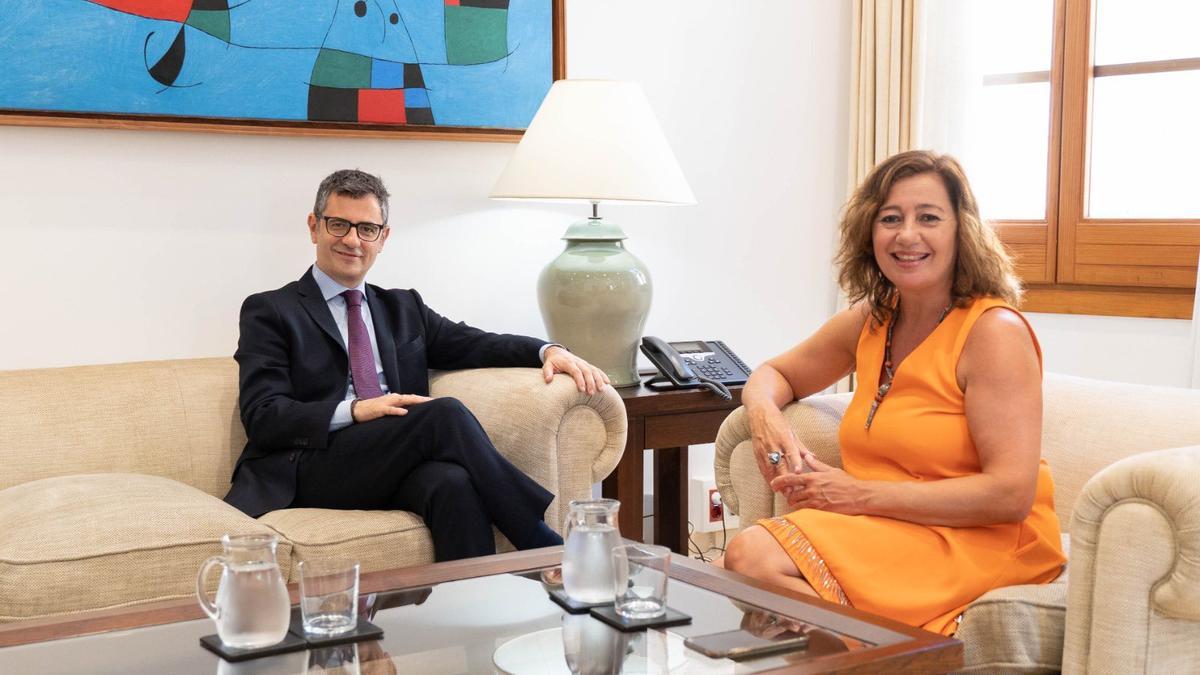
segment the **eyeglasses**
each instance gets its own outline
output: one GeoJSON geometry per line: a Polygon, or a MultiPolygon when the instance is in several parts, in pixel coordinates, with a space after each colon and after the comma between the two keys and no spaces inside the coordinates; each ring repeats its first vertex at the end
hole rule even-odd
{"type": "Polygon", "coordinates": [[[339,238],[347,235],[351,228],[355,229],[359,238],[363,241],[372,242],[378,239],[386,226],[370,222],[362,222],[354,223],[341,218],[323,216],[328,234],[339,238]]]}

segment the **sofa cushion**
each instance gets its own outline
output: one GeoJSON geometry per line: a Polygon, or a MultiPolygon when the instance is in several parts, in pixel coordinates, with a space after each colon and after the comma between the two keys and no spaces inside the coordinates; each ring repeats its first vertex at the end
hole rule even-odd
{"type": "Polygon", "coordinates": [[[237,413],[237,364],[228,357],[0,372],[0,467],[0,490],[43,478],[88,473],[133,473],[160,476],[184,482],[217,497],[225,495],[235,459],[245,444],[245,435],[237,413]]]}
{"type": "MultiPolygon", "coordinates": [[[[299,579],[294,564],[306,559],[327,558],[347,558],[359,561],[361,572],[373,571],[434,563],[434,553],[430,533],[419,516],[407,511],[380,511],[298,508],[273,511],[259,518],[259,522],[269,527],[292,544],[291,579],[299,579]]],[[[510,551],[514,548],[502,535],[496,534],[497,551],[510,551]]]]}
{"type": "Polygon", "coordinates": [[[1121,459],[1142,452],[1193,445],[1200,439],[1200,415],[1192,414],[1200,403],[1200,390],[1128,384],[1052,374],[1047,374],[1044,383],[1044,414],[1042,454],[1050,466],[1055,486],[1054,492],[1055,506],[1063,531],[1069,530],[1074,507],[1088,480],[1102,469],[1121,459]]]}
{"type": "Polygon", "coordinates": [[[964,672],[1013,673],[1048,673],[1061,671],[1065,629],[1067,575],[1064,571],[1053,583],[1004,587],[986,593],[967,608],[955,637],[964,642],[964,672]]]}
{"type": "Polygon", "coordinates": [[[358,561],[362,572],[433,563],[433,549],[429,532],[420,517],[407,511],[379,511],[297,508],[273,511],[259,518],[259,522],[273,530],[293,544],[290,578],[299,579],[294,566],[301,560],[321,558],[350,558],[358,561]]]}
{"type": "MultiPolygon", "coordinates": [[[[195,574],[205,558],[222,553],[221,537],[225,534],[272,534],[270,530],[222,501],[195,488],[167,478],[136,474],[109,473],[62,476],[34,481],[0,490],[0,591],[0,621],[62,615],[88,610],[126,606],[195,595],[195,574]]],[[[281,540],[277,554],[285,563],[290,557],[290,544],[281,540]]],[[[208,585],[215,586],[218,577],[214,573],[208,585]]]]}

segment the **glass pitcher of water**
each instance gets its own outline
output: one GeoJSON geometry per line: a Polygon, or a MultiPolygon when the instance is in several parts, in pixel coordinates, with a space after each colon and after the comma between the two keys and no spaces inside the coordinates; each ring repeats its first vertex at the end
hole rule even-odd
{"type": "Polygon", "coordinates": [[[614,597],[612,548],[622,544],[618,527],[617,517],[620,503],[613,499],[575,500],[570,502],[564,530],[565,540],[562,564],[563,587],[568,597],[582,603],[599,603],[612,602],[614,597]]]}
{"type": "Polygon", "coordinates": [[[197,596],[203,609],[216,622],[219,639],[227,646],[242,649],[260,648],[278,643],[283,640],[288,630],[290,619],[290,600],[276,558],[277,537],[265,535],[222,536],[224,555],[211,557],[203,563],[197,578],[197,596]],[[211,602],[204,590],[204,580],[211,567],[219,564],[223,568],[216,596],[216,603],[211,602]]]}

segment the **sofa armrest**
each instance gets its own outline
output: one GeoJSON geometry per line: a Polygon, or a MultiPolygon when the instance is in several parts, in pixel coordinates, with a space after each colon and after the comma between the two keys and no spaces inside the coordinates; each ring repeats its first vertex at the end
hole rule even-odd
{"type": "Polygon", "coordinates": [[[624,405],[618,393],[608,386],[593,395],[578,392],[573,379],[558,374],[550,384],[545,383],[539,368],[486,368],[432,373],[431,396],[457,398],[476,416],[499,452],[557,497],[546,512],[546,522],[559,531],[563,525],[569,500],[590,498],[591,485],[606,477],[616,466],[624,449],[627,427],[624,405]]]}
{"type": "MultiPolygon", "coordinates": [[[[754,457],[748,422],[744,408],[737,408],[723,423],[718,434],[714,464],[715,481],[725,503],[738,516],[745,527],[759,519],[773,516],[785,512],[787,502],[772,492],[759,471],[754,457]]],[[[783,408],[783,414],[801,442],[822,461],[833,466],[841,466],[838,438],[838,429],[843,415],[852,397],[849,393],[815,396],[789,404],[783,408]]]]}
{"type": "Polygon", "coordinates": [[[1063,666],[1065,672],[1185,672],[1200,664],[1200,445],[1132,455],[1107,467],[1088,480],[1075,506],[1071,524],[1071,551],[1063,666]]]}

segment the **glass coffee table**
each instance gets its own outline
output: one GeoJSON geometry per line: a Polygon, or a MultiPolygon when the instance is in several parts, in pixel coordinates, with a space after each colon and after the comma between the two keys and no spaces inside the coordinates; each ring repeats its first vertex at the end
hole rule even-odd
{"type": "Polygon", "coordinates": [[[623,634],[586,614],[570,615],[549,599],[562,548],[550,548],[362,575],[360,609],[385,632],[383,640],[228,663],[198,645],[199,637],[216,632],[194,600],[167,601],[132,610],[106,611],[64,619],[0,625],[0,673],[211,673],[249,675],[316,673],[693,673],[949,671],[962,666],[961,642],[899,623],[778,589],[682,556],[672,556],[668,605],[693,617],[690,624],[623,634]],[[784,629],[809,635],[807,649],[740,662],[710,658],[684,646],[685,638],[741,628],[766,636],[784,629]]]}

